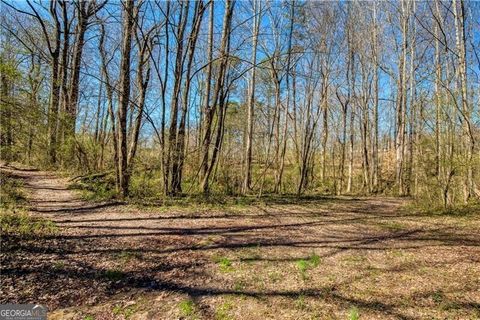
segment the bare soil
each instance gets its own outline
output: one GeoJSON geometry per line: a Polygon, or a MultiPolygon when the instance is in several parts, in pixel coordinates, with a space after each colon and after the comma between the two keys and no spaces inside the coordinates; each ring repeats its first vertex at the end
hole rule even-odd
{"type": "Polygon", "coordinates": [[[49,307],[51,319],[346,319],[357,310],[361,319],[480,319],[480,213],[460,217],[419,215],[406,208],[407,200],[382,197],[363,198],[345,197],[306,197],[292,203],[270,203],[265,205],[224,208],[155,208],[143,209],[133,206],[82,201],[76,192],[68,189],[69,180],[50,173],[9,167],[3,168],[23,180],[33,215],[54,221],[58,227],[57,234],[30,239],[2,235],[0,303],[41,303],[49,307]]]}

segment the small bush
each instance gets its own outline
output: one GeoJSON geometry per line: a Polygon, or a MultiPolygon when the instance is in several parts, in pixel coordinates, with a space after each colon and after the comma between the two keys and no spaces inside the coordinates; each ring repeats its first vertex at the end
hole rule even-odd
{"type": "Polygon", "coordinates": [[[316,254],[314,253],[310,256],[309,261],[310,265],[314,268],[318,266],[320,264],[321,260],[321,258],[316,254]]]}
{"type": "Polygon", "coordinates": [[[69,187],[72,189],[77,189],[82,191],[82,197],[84,200],[95,201],[105,201],[110,200],[116,197],[117,193],[115,187],[115,178],[113,173],[97,173],[86,176],[77,178],[74,183],[69,187]]]}

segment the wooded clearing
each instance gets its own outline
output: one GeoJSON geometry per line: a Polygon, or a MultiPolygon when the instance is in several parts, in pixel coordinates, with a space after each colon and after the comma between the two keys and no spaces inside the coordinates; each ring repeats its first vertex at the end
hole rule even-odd
{"type": "Polygon", "coordinates": [[[477,319],[480,315],[480,220],[478,215],[452,216],[437,216],[414,214],[406,207],[407,201],[393,198],[317,197],[300,198],[295,201],[274,198],[252,205],[190,207],[144,208],[128,205],[90,203],[80,200],[77,193],[67,188],[68,180],[47,172],[1,169],[22,181],[32,207],[32,217],[52,220],[57,228],[52,232],[31,237],[10,234],[2,239],[1,267],[1,302],[31,302],[46,304],[52,311],[52,319],[351,319],[357,313],[361,319],[477,319]]]}
{"type": "Polygon", "coordinates": [[[480,318],[479,233],[480,201],[480,1],[466,0],[396,1],[219,0],[177,1],[149,0],[0,0],[0,57],[1,303],[45,303],[54,319],[469,319],[480,318]]]}

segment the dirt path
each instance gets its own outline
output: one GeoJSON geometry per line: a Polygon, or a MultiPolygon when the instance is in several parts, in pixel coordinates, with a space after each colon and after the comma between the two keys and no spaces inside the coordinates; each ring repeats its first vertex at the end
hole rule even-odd
{"type": "Polygon", "coordinates": [[[30,240],[7,237],[2,241],[0,302],[39,302],[47,305],[56,319],[84,319],[88,314],[97,319],[177,319],[181,318],[224,319],[345,319],[354,307],[366,319],[423,319],[429,317],[460,319],[473,319],[480,316],[480,223],[478,215],[466,217],[427,217],[412,215],[401,209],[405,201],[389,198],[305,198],[293,204],[269,203],[257,206],[225,208],[160,208],[143,210],[130,206],[87,203],[81,200],[76,192],[68,189],[68,179],[58,178],[47,172],[8,169],[23,181],[32,206],[32,214],[53,220],[59,228],[58,234],[30,240]]]}
{"type": "Polygon", "coordinates": [[[67,178],[58,178],[53,173],[38,171],[34,169],[20,169],[13,167],[2,168],[2,169],[9,172],[23,181],[23,186],[26,191],[26,195],[32,210],[41,214],[45,213],[45,216],[54,216],[55,211],[56,212],[79,209],[86,205],[86,203],[80,200],[78,193],[73,190],[68,189],[69,181],[67,178]]]}

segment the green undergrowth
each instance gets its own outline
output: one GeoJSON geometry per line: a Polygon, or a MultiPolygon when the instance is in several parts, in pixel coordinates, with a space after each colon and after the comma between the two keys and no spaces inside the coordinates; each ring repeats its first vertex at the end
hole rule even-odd
{"type": "Polygon", "coordinates": [[[321,263],[321,259],[317,254],[313,253],[306,259],[301,259],[296,262],[296,264],[299,270],[301,277],[303,280],[307,280],[308,276],[307,271],[311,269],[316,268],[321,263]]]}
{"type": "Polygon", "coordinates": [[[11,211],[23,208],[26,204],[26,200],[24,194],[22,190],[22,182],[16,179],[9,174],[5,172],[0,172],[0,209],[3,211],[11,211]]]}
{"type": "Polygon", "coordinates": [[[58,229],[54,222],[43,218],[33,217],[24,211],[16,210],[11,212],[2,210],[0,213],[0,227],[2,236],[7,235],[12,235],[24,238],[29,238],[39,236],[52,235],[57,233],[58,229]]]}
{"type": "MultiPolygon", "coordinates": [[[[211,192],[207,195],[199,191],[196,187],[191,187],[187,182],[183,187],[184,193],[174,196],[166,196],[163,191],[163,183],[161,177],[157,175],[153,176],[147,172],[136,172],[132,176],[130,180],[128,203],[144,207],[156,207],[160,206],[173,207],[188,207],[193,205],[198,206],[221,208],[232,207],[240,208],[252,205],[272,205],[293,204],[306,205],[310,204],[314,205],[320,202],[334,201],[335,197],[317,194],[313,195],[307,194],[299,196],[295,194],[275,194],[265,193],[260,196],[256,193],[252,193],[245,195],[230,193],[226,193],[215,189],[213,185],[211,192]]],[[[107,171],[80,176],[74,178],[70,188],[82,191],[82,196],[85,200],[98,201],[103,201],[118,198],[117,191],[115,185],[115,175],[113,171],[107,171]]]]}
{"type": "Polygon", "coordinates": [[[110,200],[116,197],[115,183],[115,179],[112,173],[97,173],[79,177],[74,178],[72,184],[68,187],[71,189],[81,190],[81,195],[84,200],[91,201],[105,201],[110,200]]]}
{"type": "Polygon", "coordinates": [[[27,202],[22,188],[23,186],[22,182],[5,172],[0,172],[1,187],[0,188],[0,228],[2,236],[10,235],[25,238],[29,238],[39,236],[55,234],[57,231],[57,227],[52,221],[42,218],[34,217],[29,214],[26,209],[27,202]]]}
{"type": "Polygon", "coordinates": [[[419,201],[415,201],[405,207],[406,212],[410,213],[423,215],[428,216],[440,216],[463,217],[469,217],[476,216],[480,217],[480,201],[472,201],[466,204],[459,204],[445,207],[441,206],[434,206],[430,204],[426,204],[419,201]]]}

